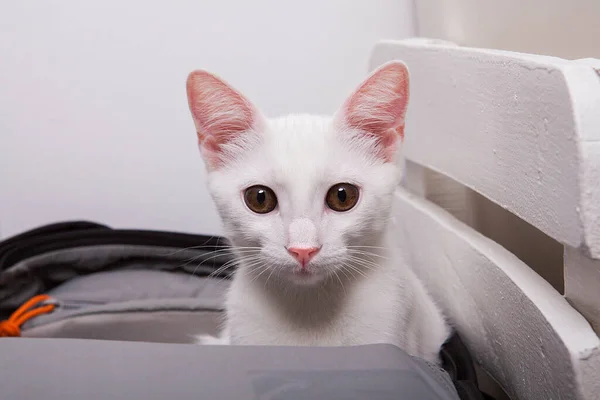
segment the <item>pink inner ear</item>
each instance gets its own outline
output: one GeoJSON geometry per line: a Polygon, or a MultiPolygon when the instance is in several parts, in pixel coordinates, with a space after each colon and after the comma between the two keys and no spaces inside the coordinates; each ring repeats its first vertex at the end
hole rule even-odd
{"type": "MultiPolygon", "coordinates": [[[[359,89],[351,99],[348,105],[348,109],[347,122],[349,126],[361,129],[375,135],[384,135],[390,130],[397,126],[403,125],[405,101],[405,97],[390,96],[386,93],[381,93],[381,89],[367,82],[367,84],[359,89]],[[380,99],[372,98],[373,95],[379,95],[380,99]]],[[[405,85],[398,84],[394,93],[405,92],[405,85]]]]}
{"type": "Polygon", "coordinates": [[[366,80],[352,95],[345,104],[345,124],[349,127],[359,130],[367,134],[378,138],[378,142],[383,149],[386,159],[393,158],[398,138],[403,139],[404,135],[404,119],[409,97],[409,81],[408,72],[403,63],[394,62],[385,65],[366,80]]]}
{"type": "Polygon", "coordinates": [[[211,158],[217,158],[221,145],[237,137],[241,134],[251,129],[255,121],[255,110],[241,94],[213,75],[204,71],[195,71],[188,77],[187,88],[189,106],[196,126],[199,141],[202,149],[209,154],[211,158]]]}

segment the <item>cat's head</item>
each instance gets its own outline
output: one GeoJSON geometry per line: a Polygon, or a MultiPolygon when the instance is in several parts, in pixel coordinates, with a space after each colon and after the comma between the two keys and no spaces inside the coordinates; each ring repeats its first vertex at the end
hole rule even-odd
{"type": "Polygon", "coordinates": [[[247,261],[240,266],[265,277],[272,275],[287,278],[296,283],[313,284],[329,278],[349,276],[364,273],[377,265],[377,248],[389,218],[393,193],[401,177],[395,160],[403,139],[404,120],[409,94],[409,78],[406,66],[400,62],[389,62],[373,72],[351,95],[333,117],[294,115],[276,119],[266,119],[245,97],[219,78],[202,70],[190,74],[187,83],[188,100],[198,135],[200,150],[207,167],[209,188],[222,218],[228,236],[240,257],[247,261]]]}

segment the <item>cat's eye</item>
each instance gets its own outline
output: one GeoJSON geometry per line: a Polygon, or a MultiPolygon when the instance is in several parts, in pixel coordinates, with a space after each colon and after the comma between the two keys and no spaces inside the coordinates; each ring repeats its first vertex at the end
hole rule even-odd
{"type": "Polygon", "coordinates": [[[325,201],[328,207],[335,211],[342,212],[348,211],[354,207],[357,203],[359,198],[359,189],[354,185],[347,183],[339,183],[333,186],[328,190],[325,201]]]}
{"type": "Polygon", "coordinates": [[[248,208],[252,211],[259,214],[265,214],[274,210],[277,205],[277,198],[274,192],[268,187],[259,185],[255,185],[245,190],[244,195],[244,200],[248,208]]]}

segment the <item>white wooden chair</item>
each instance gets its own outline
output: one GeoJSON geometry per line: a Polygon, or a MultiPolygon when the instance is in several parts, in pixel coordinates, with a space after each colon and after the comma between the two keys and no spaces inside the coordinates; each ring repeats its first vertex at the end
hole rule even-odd
{"type": "Polygon", "coordinates": [[[405,61],[411,72],[411,100],[408,111],[405,142],[406,176],[403,186],[398,189],[394,216],[397,225],[398,245],[404,248],[409,261],[448,315],[478,362],[513,399],[541,400],[560,399],[600,399],[600,193],[600,60],[569,60],[533,55],[461,47],[427,40],[383,41],[374,48],[370,64],[372,69],[393,58],[405,61]]]}

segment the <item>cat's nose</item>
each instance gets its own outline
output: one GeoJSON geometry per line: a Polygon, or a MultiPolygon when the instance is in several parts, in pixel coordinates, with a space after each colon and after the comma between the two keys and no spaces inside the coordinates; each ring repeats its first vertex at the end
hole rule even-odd
{"type": "Polygon", "coordinates": [[[319,252],[320,248],[314,247],[303,248],[297,247],[288,247],[287,250],[294,258],[300,262],[303,267],[319,252]]]}

